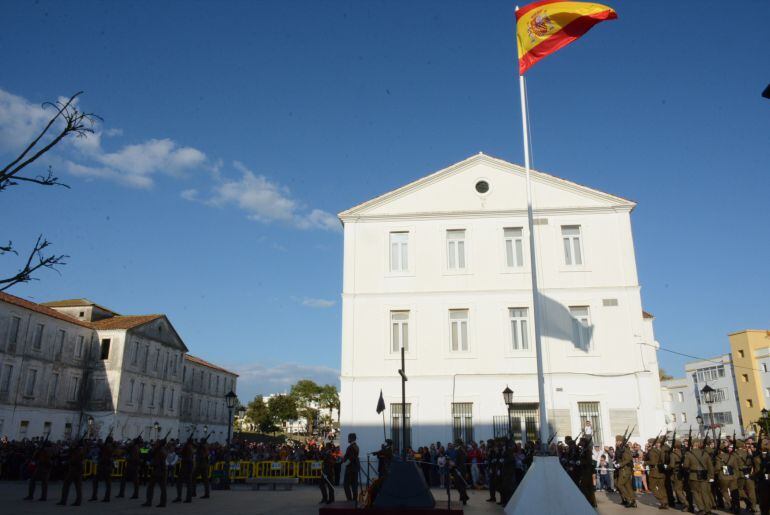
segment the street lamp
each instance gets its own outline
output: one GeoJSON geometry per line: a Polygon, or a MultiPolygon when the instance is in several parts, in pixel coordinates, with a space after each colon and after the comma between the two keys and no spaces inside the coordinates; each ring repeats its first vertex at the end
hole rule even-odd
{"type": "Polygon", "coordinates": [[[159,438],[159,433],[161,429],[161,428],[158,422],[156,420],[153,425],[153,427],[156,433],[156,437],[155,440],[157,441],[159,438]]]}
{"type": "Polygon", "coordinates": [[[508,439],[512,438],[511,412],[511,408],[513,403],[513,391],[506,384],[506,388],[502,392],[504,400],[508,410],[508,439]]]}
{"type": "Polygon", "coordinates": [[[241,405],[237,408],[236,412],[237,416],[239,419],[239,432],[242,433],[243,431],[243,424],[246,411],[245,407],[241,405]]]}
{"type": "Polygon", "coordinates": [[[701,390],[701,394],[702,398],[707,405],[709,409],[710,421],[710,426],[712,430],[714,429],[713,408],[712,404],[716,401],[715,394],[716,390],[706,384],[701,390]]]}
{"type": "Polygon", "coordinates": [[[765,407],[761,411],[761,416],[762,430],[763,428],[766,435],[767,435],[769,431],[770,427],[770,421],[768,418],[768,411],[765,407]]]}
{"type": "Polygon", "coordinates": [[[228,411],[228,426],[227,439],[226,462],[225,483],[224,488],[230,490],[229,486],[230,482],[229,478],[230,470],[230,443],[232,423],[232,417],[233,409],[237,401],[237,396],[231,389],[225,396],[225,400],[228,411]]]}

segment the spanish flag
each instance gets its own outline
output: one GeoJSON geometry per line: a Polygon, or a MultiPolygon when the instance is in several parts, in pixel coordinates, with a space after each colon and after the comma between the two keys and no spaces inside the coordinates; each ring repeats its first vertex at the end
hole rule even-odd
{"type": "Polygon", "coordinates": [[[528,69],[541,59],[578,39],[596,24],[602,21],[616,19],[618,14],[610,7],[595,3],[553,0],[542,0],[528,5],[516,11],[519,67],[519,72],[522,76],[528,69]]]}

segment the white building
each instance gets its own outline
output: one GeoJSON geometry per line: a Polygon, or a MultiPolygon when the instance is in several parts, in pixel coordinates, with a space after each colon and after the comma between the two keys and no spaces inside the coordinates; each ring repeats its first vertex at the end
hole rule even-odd
{"type": "Polygon", "coordinates": [[[679,435],[686,434],[692,426],[693,435],[707,431],[712,424],[711,416],[713,415],[713,424],[718,433],[720,429],[724,435],[735,433],[742,436],[744,432],[739,407],[739,398],[736,386],[733,366],[730,353],[710,359],[694,361],[685,364],[685,377],[661,382],[661,388],[668,430],[676,430],[679,435]],[[707,385],[715,390],[711,410],[702,395],[701,390],[707,385]]]}
{"type": "MultiPolygon", "coordinates": [[[[507,433],[508,417],[501,391],[508,385],[515,393],[510,419],[517,440],[533,439],[539,425],[524,170],[517,165],[479,154],[339,214],[344,227],[344,253],[341,388],[342,432],[357,432],[363,452],[378,449],[383,437],[383,421],[375,409],[381,388],[386,402],[386,433],[399,445],[399,428],[404,420],[409,428],[408,441],[414,446],[457,439],[480,440],[507,433]],[[406,348],[407,402],[405,418],[401,412],[400,347],[406,348]]],[[[634,437],[655,435],[664,425],[652,316],[643,314],[633,244],[630,215],[636,203],[540,172],[532,172],[547,404],[549,421],[559,438],[579,432],[587,418],[592,421],[597,441],[610,442],[615,435],[635,425],[634,437]]]]}
{"type": "Polygon", "coordinates": [[[758,349],[754,351],[754,356],[759,367],[760,371],[759,375],[761,380],[762,390],[765,405],[770,405],[770,347],[763,347],[765,348],[758,349]]]}
{"type": "Polygon", "coordinates": [[[198,357],[187,354],[184,361],[183,374],[183,385],[184,389],[181,404],[181,421],[180,434],[182,438],[188,437],[193,430],[197,436],[203,436],[204,428],[212,434],[208,441],[225,441],[227,437],[229,413],[225,401],[225,395],[231,391],[235,392],[238,375],[221,367],[208,362],[198,357]]]}
{"type": "MultiPolygon", "coordinates": [[[[140,434],[149,439],[167,434],[175,438],[180,432],[180,404],[183,393],[183,362],[187,348],[165,315],[147,315],[123,316],[85,299],[76,299],[39,304],[0,292],[0,434],[13,439],[29,438],[48,434],[54,440],[82,434],[87,430],[94,436],[105,436],[111,432],[117,439],[134,438],[140,434]]],[[[207,419],[214,426],[221,423],[218,417],[207,419]]]]}

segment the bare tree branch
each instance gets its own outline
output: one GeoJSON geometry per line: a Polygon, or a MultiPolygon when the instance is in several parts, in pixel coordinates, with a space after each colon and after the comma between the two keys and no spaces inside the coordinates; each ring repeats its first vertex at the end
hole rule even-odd
{"type": "Polygon", "coordinates": [[[57,112],[33,141],[10,163],[0,170],[0,192],[10,186],[17,185],[17,181],[30,182],[46,186],[55,185],[67,186],[58,181],[58,177],[54,176],[49,166],[48,177],[38,176],[34,178],[18,176],[19,172],[42,156],[67,136],[85,137],[94,132],[93,127],[96,121],[102,119],[93,113],[87,113],[78,109],[75,102],[76,98],[81,95],[82,91],[71,96],[66,102],[58,101],[54,103],[48,102],[42,105],[53,107],[57,112]],[[64,121],[64,125],[57,135],[48,143],[34,152],[30,157],[26,157],[49,131],[60,117],[64,121]]]}
{"type": "MultiPolygon", "coordinates": [[[[0,280],[0,291],[3,291],[17,284],[37,280],[32,274],[42,268],[46,268],[58,271],[57,267],[66,264],[64,260],[70,256],[64,255],[45,255],[43,251],[50,245],[49,241],[45,239],[40,234],[33,249],[28,256],[24,265],[14,276],[0,280]]],[[[17,254],[13,249],[11,241],[7,247],[0,247],[1,253],[10,252],[17,254]]]]}

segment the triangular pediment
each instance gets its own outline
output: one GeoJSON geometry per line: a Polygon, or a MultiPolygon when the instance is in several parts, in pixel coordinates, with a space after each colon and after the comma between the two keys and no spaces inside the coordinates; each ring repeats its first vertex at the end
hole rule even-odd
{"type": "MultiPolygon", "coordinates": [[[[343,221],[356,218],[416,215],[432,213],[506,213],[526,210],[526,189],[525,168],[508,162],[480,153],[453,165],[340,213],[339,216],[343,221]],[[477,191],[476,184],[484,180],[490,188],[484,194],[477,191]]],[[[610,208],[631,210],[636,204],[629,200],[568,181],[546,173],[531,170],[533,205],[536,211],[568,209],[597,209],[610,208]]]]}
{"type": "Polygon", "coordinates": [[[131,329],[132,333],[143,338],[150,339],[161,342],[171,347],[186,352],[188,349],[175,329],[166,316],[161,316],[156,318],[131,329]]]}

